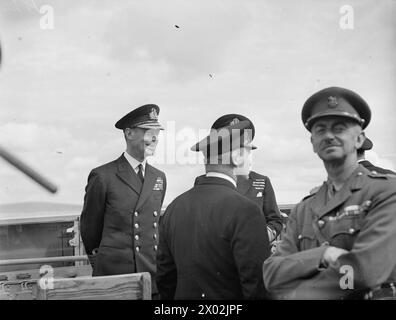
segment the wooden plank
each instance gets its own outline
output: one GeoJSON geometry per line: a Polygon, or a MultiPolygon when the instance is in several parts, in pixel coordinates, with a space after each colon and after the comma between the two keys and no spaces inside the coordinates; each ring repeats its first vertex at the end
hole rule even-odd
{"type": "Polygon", "coordinates": [[[132,274],[98,277],[82,277],[70,279],[54,279],[52,284],[54,288],[41,288],[37,285],[37,291],[35,294],[38,300],[134,300],[151,299],[151,278],[149,273],[137,273],[132,274]]]}
{"type": "MultiPolygon", "coordinates": [[[[74,246],[74,255],[77,256],[82,256],[86,254],[80,252],[82,251],[81,249],[82,241],[80,233],[79,222],[79,221],[77,218],[74,222],[73,229],[74,234],[73,239],[68,243],[73,246],[74,246]],[[70,242],[74,242],[73,244],[71,243],[70,242]]],[[[84,263],[81,261],[76,261],[75,264],[75,266],[80,266],[84,263]]]]}
{"type": "Polygon", "coordinates": [[[35,297],[33,293],[34,289],[36,285],[36,281],[10,281],[0,283],[0,300],[35,300],[35,297]]]}
{"type": "MultiPolygon", "coordinates": [[[[1,273],[1,276],[7,277],[7,281],[0,281],[0,300],[35,300],[36,298],[35,293],[37,293],[37,282],[41,277],[37,268],[32,270],[26,270],[1,273]],[[22,280],[17,278],[18,274],[29,275],[29,279],[22,280]]],[[[92,269],[90,265],[85,265],[77,267],[66,267],[54,268],[52,276],[55,278],[71,278],[89,276],[92,274],[92,269]]]]}
{"type": "MultiPolygon", "coordinates": [[[[53,268],[53,274],[54,278],[72,278],[86,276],[90,276],[92,273],[92,267],[89,265],[84,265],[80,266],[75,266],[63,267],[53,268]]],[[[33,269],[31,270],[24,270],[0,273],[0,276],[4,276],[7,277],[7,281],[14,281],[18,280],[17,276],[21,274],[25,274],[30,275],[29,280],[36,280],[41,278],[39,269],[33,269]]],[[[6,282],[5,280],[0,282],[6,282]]]]}
{"type": "Polygon", "coordinates": [[[145,300],[151,300],[152,298],[152,294],[151,290],[152,290],[151,280],[151,276],[150,274],[146,272],[147,273],[142,273],[142,281],[143,291],[143,295],[142,299],[145,300]]]}

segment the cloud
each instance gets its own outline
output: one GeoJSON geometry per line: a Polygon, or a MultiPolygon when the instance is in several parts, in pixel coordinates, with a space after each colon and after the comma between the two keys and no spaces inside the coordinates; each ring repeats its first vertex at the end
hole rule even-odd
{"type": "Polygon", "coordinates": [[[2,18],[15,23],[20,23],[24,21],[35,19],[39,16],[39,7],[36,0],[4,0],[0,2],[0,14],[2,18]]]}
{"type": "Polygon", "coordinates": [[[93,168],[98,165],[99,161],[98,157],[94,156],[88,157],[84,157],[79,156],[72,158],[72,159],[67,165],[65,169],[68,171],[69,170],[73,171],[74,170],[80,170],[83,168],[93,168]]]}
{"type": "MultiPolygon", "coordinates": [[[[64,183],[69,180],[67,174],[75,172],[84,165],[82,158],[84,154],[88,153],[88,150],[84,150],[84,145],[79,142],[68,130],[60,127],[40,125],[36,123],[19,123],[11,122],[0,126],[0,144],[7,150],[42,175],[61,187],[61,190],[69,187],[64,183]],[[80,157],[75,158],[75,155],[80,155],[80,157]],[[56,152],[62,149],[62,153],[56,152]]],[[[2,201],[7,202],[12,202],[12,200],[40,197],[51,199],[53,198],[13,167],[2,163],[2,201]]],[[[83,178],[74,175],[74,179],[79,180],[83,178]]]]}
{"type": "Polygon", "coordinates": [[[199,77],[207,77],[209,73],[217,72],[222,69],[224,65],[223,58],[229,48],[230,43],[239,38],[249,23],[249,13],[244,5],[235,2],[207,1],[196,3],[181,1],[172,1],[171,5],[167,2],[158,2],[148,1],[143,7],[137,2],[129,2],[126,7],[121,7],[114,12],[113,18],[110,22],[104,39],[109,45],[111,58],[121,63],[143,65],[146,69],[157,68],[159,77],[163,73],[173,79],[179,81],[199,77]],[[181,28],[174,28],[176,23],[181,28]]]}
{"type": "Polygon", "coordinates": [[[70,133],[65,129],[53,127],[43,127],[36,123],[22,123],[10,122],[0,126],[0,142],[4,145],[9,145],[17,152],[28,152],[37,151],[37,148],[48,151],[55,150],[60,141],[67,141],[71,139],[70,133]]]}
{"type": "MultiPolygon", "coordinates": [[[[39,28],[38,13],[31,11],[15,12],[7,16],[3,9],[6,1],[0,1],[1,20],[0,25],[4,59],[0,75],[0,143],[57,182],[62,187],[54,199],[10,167],[1,162],[0,169],[3,185],[0,189],[0,196],[4,202],[43,199],[81,203],[88,174],[93,167],[115,159],[126,149],[122,134],[114,128],[114,123],[132,109],[148,102],[160,104],[160,122],[175,121],[177,133],[184,128],[208,130],[215,119],[226,113],[241,113],[252,119],[257,131],[255,142],[259,148],[254,154],[254,169],[270,177],[280,203],[296,202],[327,177],[322,163],[312,151],[308,134],[301,122],[301,107],[310,94],[326,86],[339,85],[354,89],[372,105],[373,117],[367,133],[376,143],[377,157],[372,162],[382,162],[384,167],[395,168],[395,158],[385,154],[396,154],[393,138],[396,132],[394,103],[396,92],[393,88],[396,77],[396,65],[393,57],[396,47],[394,14],[396,10],[395,2],[349,1],[355,9],[355,29],[347,32],[339,29],[339,9],[345,2],[285,1],[281,4],[275,1],[199,1],[134,1],[86,0],[82,1],[36,0],[37,5],[50,4],[55,10],[55,30],[45,32],[39,28]]],[[[169,188],[166,202],[191,187],[196,175],[203,173],[203,165],[179,165],[159,162],[158,167],[167,173],[169,188]]],[[[160,141],[160,147],[168,148],[165,134],[160,141]]]]}

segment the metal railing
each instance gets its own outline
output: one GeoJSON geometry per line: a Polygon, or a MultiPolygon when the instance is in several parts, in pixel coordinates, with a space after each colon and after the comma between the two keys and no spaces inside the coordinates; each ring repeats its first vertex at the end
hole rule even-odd
{"type": "Polygon", "coordinates": [[[35,258],[25,259],[18,259],[4,260],[0,260],[0,266],[20,265],[37,264],[41,264],[43,265],[58,262],[69,262],[88,261],[88,257],[85,255],[82,255],[78,256],[72,256],[50,257],[35,258]]]}

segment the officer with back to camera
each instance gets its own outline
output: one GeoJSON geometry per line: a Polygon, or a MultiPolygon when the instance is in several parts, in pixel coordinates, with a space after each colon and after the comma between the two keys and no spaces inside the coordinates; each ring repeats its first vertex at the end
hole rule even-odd
{"type": "Polygon", "coordinates": [[[161,219],[159,251],[157,257],[158,271],[156,276],[161,299],[261,299],[265,297],[265,290],[261,274],[262,263],[270,254],[268,238],[265,219],[258,205],[242,195],[237,190],[236,171],[245,169],[250,152],[255,148],[251,142],[251,121],[240,121],[219,130],[212,129],[210,135],[192,147],[192,151],[200,151],[204,154],[206,175],[198,180],[193,188],[176,198],[168,207],[161,219]]]}

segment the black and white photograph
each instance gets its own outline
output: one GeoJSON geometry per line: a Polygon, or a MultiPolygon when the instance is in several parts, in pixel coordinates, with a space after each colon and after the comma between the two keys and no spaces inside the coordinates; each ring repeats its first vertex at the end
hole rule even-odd
{"type": "Polygon", "coordinates": [[[396,35],[396,0],[163,0],[0,0],[0,300],[152,300],[144,312],[158,320],[164,317],[187,318],[196,316],[241,317],[248,311],[248,301],[295,300],[396,300],[396,35]]]}

